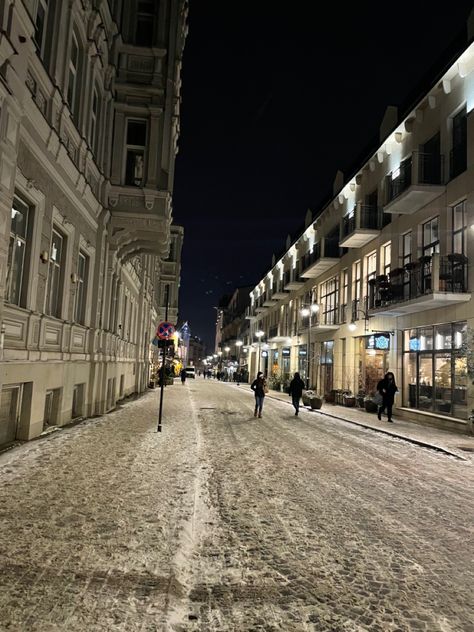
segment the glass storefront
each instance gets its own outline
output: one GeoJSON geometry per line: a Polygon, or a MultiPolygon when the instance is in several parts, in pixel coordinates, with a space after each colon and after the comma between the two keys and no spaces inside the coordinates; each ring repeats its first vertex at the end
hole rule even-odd
{"type": "Polygon", "coordinates": [[[307,374],[307,345],[300,345],[298,348],[298,372],[300,373],[300,377],[304,380],[306,380],[307,374]]]}
{"type": "Polygon", "coordinates": [[[282,347],[282,378],[285,383],[290,380],[291,358],[291,347],[282,347]]]}
{"type": "Polygon", "coordinates": [[[467,359],[466,354],[467,332],[467,322],[458,322],[407,330],[404,333],[403,371],[403,405],[410,408],[466,419],[467,415],[467,359]]]}
{"type": "Polygon", "coordinates": [[[318,392],[323,395],[329,394],[333,387],[333,377],[334,355],[334,341],[329,341],[321,342],[319,366],[318,392]]]}
{"type": "Polygon", "coordinates": [[[367,395],[372,395],[376,392],[378,383],[389,369],[388,362],[388,354],[390,347],[390,338],[389,334],[380,333],[373,335],[361,337],[359,339],[358,350],[356,346],[356,366],[358,369],[358,391],[367,395]]]}

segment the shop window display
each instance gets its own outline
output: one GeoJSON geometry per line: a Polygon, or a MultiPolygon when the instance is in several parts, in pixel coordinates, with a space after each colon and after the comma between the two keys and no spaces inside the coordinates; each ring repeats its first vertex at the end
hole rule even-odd
{"type": "Polygon", "coordinates": [[[466,347],[467,325],[464,321],[459,323],[449,323],[404,331],[404,359],[403,363],[404,377],[403,401],[405,406],[422,410],[465,419],[467,415],[467,368],[466,347]]]}

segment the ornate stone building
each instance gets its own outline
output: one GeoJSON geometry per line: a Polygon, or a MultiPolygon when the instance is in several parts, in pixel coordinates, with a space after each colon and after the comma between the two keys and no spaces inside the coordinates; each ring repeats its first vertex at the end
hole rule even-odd
{"type": "Polygon", "coordinates": [[[78,417],[103,413],[113,408],[117,400],[147,388],[150,346],[159,314],[163,278],[172,285],[173,309],[177,310],[180,246],[174,249],[170,266],[170,235],[177,234],[182,241],[182,228],[171,228],[174,167],[179,132],[180,70],[186,32],[187,0],[142,1],[138,0],[26,0],[0,3],[0,270],[1,366],[0,445],[40,435],[46,425],[60,425],[78,417]]]}

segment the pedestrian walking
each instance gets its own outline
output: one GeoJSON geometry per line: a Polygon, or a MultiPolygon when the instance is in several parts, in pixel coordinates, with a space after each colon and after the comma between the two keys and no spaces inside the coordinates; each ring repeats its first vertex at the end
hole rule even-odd
{"type": "Polygon", "coordinates": [[[295,409],[295,416],[298,416],[299,412],[300,402],[305,385],[298,372],[296,372],[293,379],[291,381],[289,387],[289,394],[292,398],[292,403],[295,409]]]}
{"type": "Polygon", "coordinates": [[[261,418],[262,416],[263,403],[267,389],[266,381],[264,377],[262,372],[258,372],[256,379],[251,383],[251,388],[254,392],[255,396],[255,406],[254,417],[258,417],[261,418]]]}
{"type": "Polygon", "coordinates": [[[180,373],[181,381],[182,385],[184,385],[187,377],[185,369],[183,368],[180,373]]]}
{"type": "Polygon", "coordinates": [[[377,389],[382,397],[382,405],[378,409],[378,419],[381,420],[381,416],[386,408],[387,414],[387,422],[393,422],[392,417],[392,410],[395,394],[398,390],[398,387],[396,386],[394,374],[391,372],[387,372],[383,379],[378,382],[377,389]]]}

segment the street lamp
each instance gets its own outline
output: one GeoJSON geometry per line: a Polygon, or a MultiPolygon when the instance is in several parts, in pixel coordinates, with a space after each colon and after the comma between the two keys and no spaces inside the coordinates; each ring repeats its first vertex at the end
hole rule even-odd
{"type": "Polygon", "coordinates": [[[364,325],[364,332],[367,333],[368,329],[368,321],[372,316],[365,310],[361,308],[355,307],[352,313],[352,319],[348,327],[349,331],[354,331],[357,329],[357,325],[355,321],[358,315],[358,313],[362,313],[365,322],[364,325]]]}
{"type": "Polygon", "coordinates": [[[235,346],[236,346],[238,351],[237,356],[238,373],[240,374],[240,358],[241,350],[243,343],[243,341],[242,340],[238,340],[235,342],[235,346]]]}
{"type": "Polygon", "coordinates": [[[309,319],[308,322],[307,350],[306,363],[307,367],[306,376],[306,387],[307,391],[310,388],[311,380],[310,381],[311,363],[310,355],[311,349],[311,335],[312,319],[312,315],[317,313],[319,310],[319,305],[314,303],[313,303],[308,306],[303,307],[300,312],[302,316],[309,319]]]}
{"type": "Polygon", "coordinates": [[[264,335],[265,332],[261,330],[256,330],[255,335],[258,339],[258,362],[257,375],[260,371],[260,366],[261,346],[261,339],[264,335]]]}

